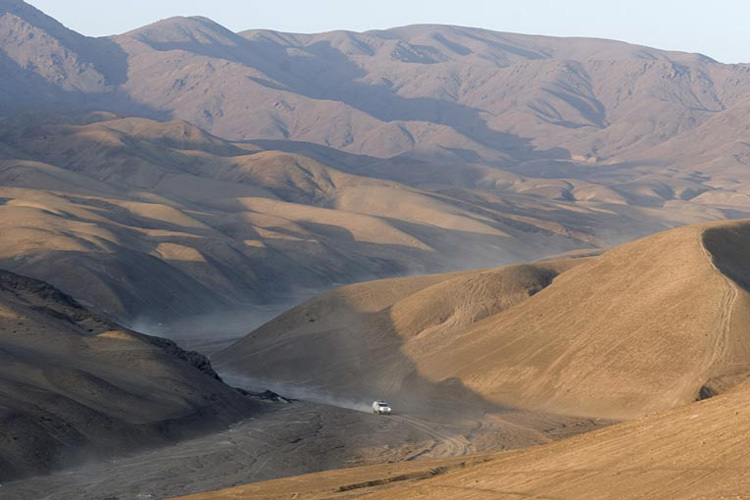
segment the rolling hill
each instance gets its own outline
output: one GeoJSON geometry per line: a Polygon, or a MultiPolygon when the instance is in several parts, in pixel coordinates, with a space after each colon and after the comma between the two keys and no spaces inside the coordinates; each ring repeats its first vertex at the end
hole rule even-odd
{"type": "Polygon", "coordinates": [[[177,318],[261,306],[274,309],[335,285],[370,279],[518,263],[574,249],[605,247],[683,224],[750,216],[747,182],[748,128],[744,123],[750,75],[747,65],[723,65],[701,55],[665,51],[606,40],[516,35],[462,27],[423,25],[362,33],[338,32],[305,35],[256,30],[234,33],[205,18],[171,18],[115,37],[89,38],[74,32],[20,0],[1,0],[0,5],[0,198],[4,241],[0,243],[0,266],[50,282],[107,316],[155,332],[177,318]]]}
{"type": "Polygon", "coordinates": [[[520,450],[406,464],[345,469],[260,483],[184,497],[191,500],[261,498],[444,498],[507,498],[530,497],[579,498],[707,498],[739,496],[748,488],[744,444],[749,430],[747,331],[750,221],[701,224],[664,232],[611,249],[601,255],[445,275],[377,281],[340,288],[314,298],[270,322],[217,356],[223,369],[276,381],[279,385],[364,398],[382,393],[406,413],[421,405],[463,419],[482,404],[485,411],[502,413],[512,407],[621,419],[626,422],[554,443],[520,450]],[[285,369],[291,362],[300,368],[292,372],[285,369]]]}
{"type": "Polygon", "coordinates": [[[379,281],[348,286],[317,296],[264,325],[214,357],[223,372],[284,387],[305,388],[320,392],[369,399],[384,397],[405,407],[441,404],[455,394],[469,393],[457,407],[459,412],[472,403],[619,419],[633,418],[718,394],[745,380],[750,373],[744,322],[748,263],[742,249],[747,247],[750,224],[743,222],[690,226],[653,235],[612,249],[596,257],[541,262],[489,270],[379,281]]]}
{"type": "MultiPolygon", "coordinates": [[[[219,337],[248,331],[274,312],[321,292],[215,354],[218,369],[239,384],[360,403],[387,397],[403,435],[426,435],[431,442],[420,451],[408,442],[394,455],[383,454],[368,432],[355,457],[409,457],[409,463],[262,483],[199,498],[368,496],[485,498],[539,496],[602,498],[614,489],[630,497],[732,495],[747,489],[745,453],[750,348],[746,332],[750,310],[750,222],[713,222],[750,217],[750,64],[723,65],[703,55],[666,51],[609,40],[521,35],[458,26],[418,25],[364,32],[286,33],[257,29],[235,33],[203,17],[174,17],[110,37],[92,38],[73,31],[21,0],[0,0],[0,427],[0,481],[179,440],[226,425],[252,413],[258,406],[220,381],[205,357],[134,329],[195,342],[197,318],[203,316],[199,341],[218,349],[219,337]],[[411,458],[467,453],[473,438],[483,450],[547,441],[613,420],[628,421],[559,443],[503,454],[418,463],[411,458]]],[[[322,434],[310,455],[339,465],[346,457],[325,444],[351,442],[322,434]]],[[[373,415],[356,414],[357,430],[373,415]]]]}
{"type": "MultiPolygon", "coordinates": [[[[377,160],[360,157],[344,161],[336,151],[327,150],[327,163],[302,154],[221,140],[185,122],[160,122],[137,118],[122,119],[101,113],[73,119],[65,118],[42,124],[35,117],[21,118],[0,126],[0,140],[9,147],[5,158],[0,160],[0,219],[5,237],[0,243],[0,261],[5,268],[51,282],[107,316],[130,322],[153,323],[251,305],[286,302],[342,282],[509,262],[590,246],[598,241],[591,228],[597,211],[521,196],[507,196],[499,207],[470,193],[432,191],[354,171],[377,160]]],[[[613,214],[611,222],[629,223],[630,216],[613,214]]],[[[643,232],[664,221],[644,219],[643,232]]]]}

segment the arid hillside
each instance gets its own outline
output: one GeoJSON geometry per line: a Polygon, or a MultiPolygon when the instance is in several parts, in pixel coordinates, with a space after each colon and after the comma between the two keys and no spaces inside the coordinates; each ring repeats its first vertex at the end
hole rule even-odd
{"type": "Polygon", "coordinates": [[[750,222],[690,226],[658,234],[617,247],[597,257],[547,262],[489,270],[371,282],[337,289],[310,300],[266,324],[215,357],[222,371],[278,385],[373,399],[382,396],[406,406],[445,404],[453,393],[463,404],[453,403],[458,412],[471,403],[530,408],[560,413],[623,419],[685,404],[725,391],[750,375],[744,317],[750,298],[744,288],[750,268],[743,250],[750,237],[750,222]]]}
{"type": "Polygon", "coordinates": [[[4,481],[28,475],[43,473],[89,460],[101,459],[142,448],[173,443],[180,439],[223,427],[251,414],[257,405],[220,381],[205,356],[182,350],[170,341],[132,332],[86,310],[71,298],[44,283],[4,271],[0,273],[0,427],[0,480],[4,481]]]}
{"type": "Polygon", "coordinates": [[[613,249],[599,256],[429,277],[381,281],[333,290],[268,323],[219,356],[225,366],[256,376],[250,367],[260,363],[266,376],[294,388],[309,386],[338,395],[375,388],[408,410],[414,397],[440,414],[453,410],[458,419],[470,413],[472,403],[542,409],[557,412],[616,417],[626,422],[546,445],[513,451],[422,462],[339,470],[266,482],[185,497],[194,500],[224,499],[339,498],[555,498],[722,498],[740,496],[748,489],[746,440],[750,431],[747,334],[750,222],[742,221],[691,226],[661,233],[613,249]],[[282,368],[292,360],[306,369],[293,377],[282,368]],[[473,395],[459,399],[449,390],[461,385],[473,395]]]}
{"type": "MultiPolygon", "coordinates": [[[[28,115],[3,122],[0,131],[0,225],[5,236],[0,243],[0,266],[51,283],[107,316],[144,328],[192,315],[216,313],[234,309],[293,302],[334,285],[377,278],[493,266],[524,261],[575,249],[599,247],[677,225],[723,216],[723,209],[682,202],[678,205],[647,208],[601,200],[574,201],[555,196],[539,196],[536,189],[548,189],[547,179],[520,177],[500,169],[485,168],[482,175],[507,176],[507,186],[444,189],[450,179],[430,184],[427,163],[409,164],[423,173],[383,175],[410,167],[399,162],[343,153],[329,148],[306,147],[304,154],[285,144],[227,142],[183,121],[161,122],[139,118],[121,118],[102,112],[71,118],[28,115]]],[[[461,175],[461,171],[436,170],[436,176],[461,175]]],[[[607,186],[588,186],[606,192],[607,186]]]]}
{"type": "Polygon", "coordinates": [[[630,168],[665,170],[675,166],[686,176],[693,170],[715,174],[718,161],[724,169],[743,166],[747,155],[747,129],[737,118],[746,114],[750,69],[747,65],[723,65],[703,55],[664,51],[610,40],[519,35],[456,26],[418,25],[359,33],[340,31],[316,34],[297,34],[258,30],[234,33],[204,17],[171,18],[116,36],[94,39],[79,35],[20,0],[3,0],[0,4],[0,45],[5,86],[0,101],[5,109],[109,110],[153,117],[180,118],[228,139],[285,139],[315,143],[351,152],[386,158],[403,155],[465,163],[506,163],[528,171],[564,162],[600,167],[627,163],[630,168]]]}
{"type": "MultiPolygon", "coordinates": [[[[336,284],[388,276],[477,267],[536,258],[552,253],[599,245],[605,240],[595,232],[608,224],[630,227],[630,214],[614,214],[597,224],[599,210],[510,193],[497,204],[472,191],[445,192],[417,187],[355,171],[380,160],[363,157],[345,157],[333,150],[317,150],[318,160],[298,153],[263,148],[254,144],[226,142],[184,122],[159,122],[136,118],[120,119],[101,113],[75,119],[63,118],[41,125],[36,117],[19,118],[0,126],[0,141],[7,146],[0,159],[0,222],[4,237],[0,243],[0,266],[50,282],[106,315],[132,323],[141,320],[159,321],[251,305],[286,302],[336,284]]],[[[680,216],[669,222],[645,214],[637,231],[648,232],[664,224],[674,225],[703,215],[680,216]]]]}
{"type": "Polygon", "coordinates": [[[423,25],[360,33],[287,34],[261,30],[233,33],[205,18],[172,18],[111,38],[89,38],[74,32],[20,0],[0,0],[0,223],[7,237],[0,244],[0,266],[53,283],[109,317],[154,331],[188,314],[208,314],[259,305],[275,308],[337,285],[370,279],[504,265],[582,248],[607,247],[679,225],[750,216],[746,112],[750,70],[745,65],[722,65],[701,55],[662,51],[614,41],[517,35],[460,27],[423,25]]]}
{"type": "Polygon", "coordinates": [[[157,498],[274,479],[193,498],[562,498],[739,496],[749,490],[745,441],[750,431],[750,91],[750,64],[722,64],[709,57],[601,39],[521,35],[467,27],[423,24],[362,32],[286,33],[261,29],[233,32],[205,17],[172,17],[123,33],[94,38],[75,32],[22,0],[0,0],[0,490],[19,498],[157,498]],[[372,412],[371,401],[385,399],[394,407],[388,417],[372,412]],[[327,470],[320,475],[278,478],[327,470]]]}

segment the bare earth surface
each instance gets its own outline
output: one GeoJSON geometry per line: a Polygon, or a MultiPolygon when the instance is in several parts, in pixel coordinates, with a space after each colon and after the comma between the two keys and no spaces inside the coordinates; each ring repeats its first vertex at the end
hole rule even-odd
{"type": "MultiPolygon", "coordinates": [[[[246,486],[233,490],[197,495],[193,499],[292,498],[518,498],[741,498],[750,485],[750,476],[745,442],[750,431],[750,415],[748,411],[747,320],[750,309],[750,260],[746,250],[750,243],[750,221],[687,227],[663,233],[613,249],[562,272],[548,287],[465,330],[463,343],[469,345],[478,337],[485,353],[494,352],[480,341],[489,320],[495,329],[494,341],[511,347],[495,351],[494,371],[469,372],[465,383],[478,389],[512,380],[508,373],[536,373],[541,359],[545,364],[543,381],[525,376],[529,397],[519,390],[499,393],[535,407],[556,407],[559,411],[606,415],[620,414],[631,421],[544,446],[474,458],[482,464],[459,460],[429,463],[411,468],[384,467],[345,471],[246,486]],[[544,340],[543,355],[539,355],[531,338],[520,341],[522,357],[503,337],[518,328],[514,315],[534,314],[524,323],[533,328],[534,336],[544,340]],[[535,304],[553,304],[555,300],[568,300],[569,308],[530,308],[535,304]],[[594,304],[604,299],[609,308],[605,318],[594,304]],[[608,328],[597,328],[593,315],[607,321],[608,328]],[[581,337],[586,340],[570,350],[567,343],[581,337]],[[548,397],[542,404],[534,392],[541,389],[548,397]],[[598,351],[603,341],[611,347],[598,351]],[[586,337],[592,327],[596,337],[586,337]],[[644,279],[650,286],[638,285],[644,279]]],[[[354,299],[364,296],[362,286],[344,294],[349,312],[363,305],[354,299]]],[[[295,315],[312,311],[318,302],[312,301],[277,321],[294,321],[295,315]]],[[[382,292],[366,303],[376,311],[384,304],[382,292]]],[[[401,282],[401,297],[415,293],[401,282]]],[[[475,357],[471,370],[482,366],[482,357],[475,357]]],[[[414,309],[410,318],[424,326],[414,309]]],[[[382,287],[382,282],[369,285],[370,292],[382,287]]],[[[498,392],[490,390],[486,393],[489,400],[498,392]]],[[[429,290],[422,282],[416,290],[429,290]]]]}
{"type": "Polygon", "coordinates": [[[359,411],[306,402],[267,403],[267,412],[238,424],[223,432],[183,442],[177,445],[114,460],[93,463],[49,476],[0,485],[0,494],[19,500],[134,500],[162,498],[312,472],[360,465],[422,461],[435,458],[460,456],[483,451],[515,448],[545,443],[602,426],[608,422],[517,412],[450,423],[424,415],[419,416],[398,414],[391,417],[381,417],[359,411]]]}
{"type": "Polygon", "coordinates": [[[307,297],[341,284],[380,278],[496,266],[527,261],[570,250],[610,246],[679,225],[750,216],[748,125],[749,66],[721,64],[703,55],[666,51],[609,40],[531,36],[452,26],[423,25],[357,33],[339,31],[306,35],[259,30],[234,33],[206,18],[170,18],[118,36],[93,39],[75,33],[21,0],[1,0],[0,9],[0,228],[8,237],[0,241],[0,266],[53,284],[99,312],[139,329],[154,333],[189,314],[207,314],[287,302],[290,295],[307,297]]]}
{"type": "Polygon", "coordinates": [[[193,499],[294,498],[743,498],[750,489],[750,222],[711,222],[750,217],[750,64],[724,65],[703,55],[666,51],[609,40],[531,36],[452,26],[420,25],[358,33],[291,34],[258,29],[237,34],[203,17],[175,17],[113,37],[90,38],[74,32],[21,0],[0,0],[0,430],[0,481],[71,467],[68,471],[0,485],[0,498],[144,500],[214,490],[193,499]],[[205,358],[139,332],[159,334],[210,354],[231,385],[275,391],[306,402],[260,404],[221,382],[205,358]],[[391,401],[397,413],[382,419],[366,412],[372,399],[391,401]],[[622,423],[552,443],[615,421],[622,423]]]}
{"type": "Polygon", "coordinates": [[[204,356],[184,351],[171,342],[133,332],[87,310],[71,298],[45,283],[0,270],[0,443],[0,482],[40,474],[98,459],[102,460],[154,446],[173,444],[180,440],[216,431],[259,412],[259,404],[221,382],[204,356]]]}
{"type": "Polygon", "coordinates": [[[628,498],[743,499],[750,488],[750,468],[746,446],[750,433],[750,391],[742,389],[706,401],[667,411],[541,447],[493,455],[481,455],[465,458],[344,470],[244,486],[239,488],[187,497],[191,500],[258,500],[352,498],[381,499],[405,498],[428,499],[454,498],[463,500],[532,498],[577,499],[628,498]]]}
{"type": "Polygon", "coordinates": [[[745,325],[738,318],[749,300],[746,292],[727,276],[733,273],[744,284],[750,267],[741,249],[746,247],[750,226],[746,221],[734,224],[718,223],[673,229],[619,246],[596,257],[550,261],[478,271],[376,281],[344,287],[319,295],[258,328],[240,341],[213,356],[224,373],[272,382],[278,392],[289,386],[343,395],[368,394],[373,400],[381,395],[403,406],[441,403],[467,408],[501,406],[624,420],[691,402],[704,393],[720,393],[750,375],[745,325]]]}

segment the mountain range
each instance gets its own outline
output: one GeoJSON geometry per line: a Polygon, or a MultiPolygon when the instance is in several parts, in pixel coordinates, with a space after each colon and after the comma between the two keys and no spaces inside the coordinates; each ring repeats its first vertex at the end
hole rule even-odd
{"type": "Polygon", "coordinates": [[[702,55],[663,51],[609,40],[529,36],[450,26],[422,25],[361,33],[341,31],[307,35],[258,30],[234,33],[205,18],[170,18],[121,35],[93,39],[76,33],[20,0],[0,1],[0,131],[1,219],[6,238],[0,250],[3,266],[52,283],[93,308],[128,324],[155,324],[191,313],[200,314],[246,306],[292,302],[332,285],[389,276],[493,266],[526,261],[575,249],[605,247],[678,225],[750,215],[746,165],[750,156],[747,116],[750,65],[722,65],[702,55]],[[55,271],[63,261],[68,272],[55,271]]]}
{"type": "MultiPolygon", "coordinates": [[[[119,471],[123,492],[142,482],[144,469],[174,495],[169,471],[202,471],[190,485],[215,487],[321,469],[328,464],[407,462],[248,486],[196,498],[334,497],[351,495],[495,498],[524,496],[603,497],[615,489],[639,498],[737,493],[746,480],[742,439],[747,435],[748,311],[750,222],[716,220],[750,218],[750,64],[721,64],[704,55],[667,51],[610,40],[523,35],[456,26],[416,25],[383,30],[305,34],[252,30],[235,33],[202,16],[169,18],[123,34],[93,38],[75,32],[21,0],[0,0],[0,425],[0,480],[5,481],[98,459],[100,476],[81,469],[68,490],[79,497],[77,481],[108,477],[106,458],[212,431],[245,419],[211,444],[219,454],[160,450],[119,471]],[[615,422],[625,422],[559,443],[496,455],[422,462],[415,460],[542,443],[615,422]],[[386,396],[396,409],[390,420],[354,412],[386,396]],[[247,392],[256,388],[306,395],[315,403],[247,392]],[[221,461],[244,456],[232,474],[221,475],[221,461]],[[346,413],[358,436],[329,422],[346,413]],[[271,407],[263,426],[247,418],[271,407]],[[201,348],[210,359],[177,345],[201,348]],[[220,376],[248,390],[231,389],[220,376]]],[[[33,499],[46,486],[20,482],[12,487],[33,499]]]]}

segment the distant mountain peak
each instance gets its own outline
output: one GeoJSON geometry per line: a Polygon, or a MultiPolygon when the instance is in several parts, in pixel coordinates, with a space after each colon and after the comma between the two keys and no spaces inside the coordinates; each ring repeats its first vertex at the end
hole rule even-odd
{"type": "Polygon", "coordinates": [[[28,4],[21,0],[0,0],[0,11],[10,10],[16,8],[33,8],[28,4]]]}
{"type": "Polygon", "coordinates": [[[242,38],[237,34],[208,18],[200,16],[184,17],[178,16],[161,20],[138,29],[126,33],[122,36],[134,38],[150,44],[174,44],[197,43],[203,45],[217,44],[222,45],[236,45],[243,42],[242,38]]]}
{"type": "Polygon", "coordinates": [[[10,14],[22,20],[32,26],[46,32],[55,37],[68,43],[77,43],[86,37],[76,32],[69,29],[55,19],[47,15],[33,6],[21,0],[0,0],[0,16],[6,14],[10,14]]]}

